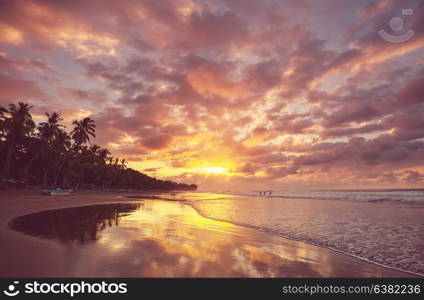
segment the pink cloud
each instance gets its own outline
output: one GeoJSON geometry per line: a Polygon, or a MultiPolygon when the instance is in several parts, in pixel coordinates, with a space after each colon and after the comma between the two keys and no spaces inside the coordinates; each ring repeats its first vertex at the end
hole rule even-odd
{"type": "MultiPolygon", "coordinates": [[[[411,185],[421,182],[421,173],[407,169],[424,166],[423,119],[424,72],[421,51],[424,46],[423,4],[418,2],[378,1],[331,3],[316,1],[213,1],[209,3],[185,0],[171,1],[79,1],[65,2],[41,0],[21,4],[16,1],[0,1],[0,102],[4,104],[23,100],[38,104],[33,112],[62,111],[68,122],[88,113],[97,123],[97,143],[111,148],[115,156],[127,156],[135,161],[156,163],[183,170],[180,177],[193,178],[207,184],[206,176],[187,171],[187,167],[203,159],[218,164],[230,159],[233,183],[249,186],[256,179],[260,183],[300,181],[310,178],[329,178],[337,171],[343,183],[374,181],[411,185]],[[415,8],[414,14],[406,22],[416,33],[411,41],[401,44],[390,44],[378,37],[378,29],[387,28],[388,20],[399,13],[404,6],[415,8]]],[[[154,170],[159,174],[166,168],[154,170]]]]}

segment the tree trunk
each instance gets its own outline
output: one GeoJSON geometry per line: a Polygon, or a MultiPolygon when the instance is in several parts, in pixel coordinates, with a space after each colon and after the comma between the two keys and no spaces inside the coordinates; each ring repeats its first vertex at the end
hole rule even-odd
{"type": "Polygon", "coordinates": [[[5,180],[9,179],[10,171],[12,163],[13,155],[16,149],[16,137],[13,135],[9,146],[6,153],[5,162],[3,172],[3,178],[1,179],[5,180]]]}

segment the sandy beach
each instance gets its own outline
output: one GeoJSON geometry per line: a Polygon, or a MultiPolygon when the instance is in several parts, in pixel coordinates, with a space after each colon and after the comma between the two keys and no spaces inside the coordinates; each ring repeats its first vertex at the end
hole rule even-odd
{"type": "MultiPolygon", "coordinates": [[[[36,190],[14,191],[2,191],[0,198],[0,238],[4,246],[0,248],[1,265],[0,277],[185,277],[412,277],[410,274],[389,269],[359,260],[353,257],[302,242],[290,240],[253,229],[205,218],[189,205],[184,202],[155,200],[153,196],[173,198],[168,194],[146,194],[144,202],[139,198],[123,198],[136,194],[125,193],[85,191],[66,196],[46,197],[40,196],[36,190]],[[43,211],[69,207],[89,206],[116,202],[133,204],[130,212],[119,218],[119,225],[107,226],[96,232],[96,239],[87,243],[66,239],[66,235],[59,241],[57,236],[63,226],[74,221],[63,218],[53,233],[49,231],[42,233],[43,238],[10,229],[9,224],[15,217],[43,211]]],[[[85,210],[85,214],[90,215],[90,211],[85,210]]]]}

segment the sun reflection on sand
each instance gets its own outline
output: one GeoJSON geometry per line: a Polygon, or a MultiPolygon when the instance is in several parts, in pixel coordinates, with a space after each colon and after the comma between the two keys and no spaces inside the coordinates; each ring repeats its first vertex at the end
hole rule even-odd
{"type": "Polygon", "coordinates": [[[371,276],[381,273],[381,268],[370,264],[358,263],[356,259],[303,243],[289,240],[252,229],[205,218],[190,206],[182,202],[170,201],[146,200],[138,204],[114,204],[72,208],[38,213],[21,217],[15,221],[15,229],[34,236],[61,241],[64,248],[64,258],[69,264],[69,275],[76,276],[147,277],[286,277],[371,276]],[[30,227],[22,226],[29,223],[30,227]],[[42,223],[34,227],[37,222],[42,223]]]}

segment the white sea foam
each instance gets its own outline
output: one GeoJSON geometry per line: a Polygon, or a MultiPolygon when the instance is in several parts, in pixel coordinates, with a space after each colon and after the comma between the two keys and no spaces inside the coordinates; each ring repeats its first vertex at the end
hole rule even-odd
{"type": "MultiPolygon", "coordinates": [[[[307,199],[335,200],[350,201],[373,202],[381,202],[385,201],[392,202],[407,202],[424,203],[424,189],[412,189],[410,190],[325,190],[293,191],[289,190],[283,191],[275,191],[271,194],[267,193],[266,197],[277,198],[288,198],[292,199],[296,198],[307,199]]],[[[258,192],[249,192],[245,193],[241,192],[234,192],[222,193],[224,194],[252,196],[260,196],[258,192]]]]}
{"type": "MultiPolygon", "coordinates": [[[[185,196],[202,215],[215,219],[255,228],[269,233],[281,235],[293,239],[300,240],[322,246],[382,265],[423,275],[424,271],[424,202],[412,192],[407,201],[393,200],[401,198],[390,191],[390,200],[372,201],[358,198],[361,193],[368,197],[370,192],[356,192],[350,197],[346,197],[348,192],[344,191],[343,200],[348,199],[352,201],[323,200],[324,196],[312,199],[300,197],[296,198],[268,197],[255,197],[244,195],[190,194],[185,196]]],[[[376,193],[381,197],[381,192],[376,193]]]]}

